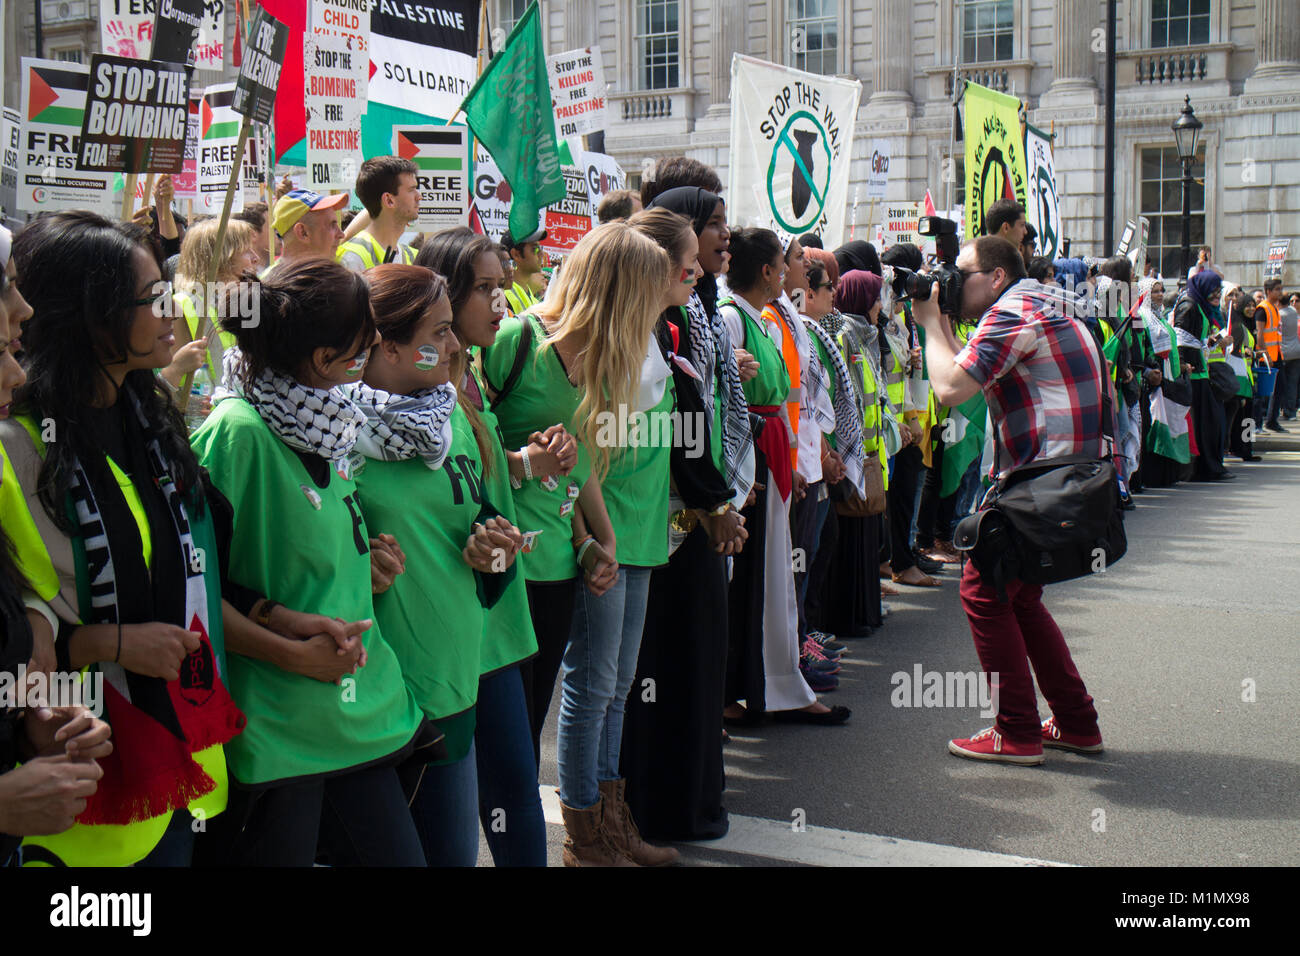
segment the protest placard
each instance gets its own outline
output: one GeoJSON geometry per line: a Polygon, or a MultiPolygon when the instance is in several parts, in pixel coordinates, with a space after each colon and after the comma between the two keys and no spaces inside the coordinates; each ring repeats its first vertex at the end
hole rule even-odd
{"type": "Polygon", "coordinates": [[[596,220],[598,205],[605,194],[612,191],[626,188],[626,173],[612,156],[596,152],[582,152],[580,156],[580,164],[585,172],[589,196],[590,210],[593,221],[596,220]]]}
{"type": "Polygon", "coordinates": [[[1267,246],[1264,274],[1264,281],[1275,278],[1282,278],[1291,240],[1287,239],[1270,239],[1267,246]]]}
{"type": "Polygon", "coordinates": [[[417,231],[428,232],[466,225],[470,206],[469,169],[469,129],[463,126],[394,126],[392,148],[394,154],[414,162],[417,167],[416,182],[420,195],[419,216],[410,226],[417,231]]]}
{"type": "Polygon", "coordinates": [[[304,33],[305,98],[307,112],[306,159],[311,189],[351,189],[363,158],[360,119],[365,110],[369,64],[369,15],[356,9],[365,0],[312,0],[310,28],[304,33]]]}
{"type": "Polygon", "coordinates": [[[1027,187],[1026,219],[1037,231],[1037,249],[1039,254],[1053,260],[1058,256],[1061,225],[1059,206],[1059,196],[1050,135],[1027,123],[1026,130],[1025,150],[1029,180],[1027,187]]]}
{"type": "Polygon", "coordinates": [[[1003,199],[1012,199],[1027,206],[1027,178],[1024,140],[1021,136],[1018,113],[1020,101],[1016,98],[967,81],[964,96],[966,203],[966,238],[983,235],[986,211],[994,202],[1003,199]]]}
{"type": "Polygon", "coordinates": [[[151,56],[157,0],[99,0],[100,49],[104,54],[139,59],[147,59],[151,56]]]}
{"type": "Polygon", "coordinates": [[[191,67],[196,66],[196,54],[195,50],[204,21],[205,0],[159,0],[153,33],[154,37],[151,59],[184,64],[191,67]]]}
{"type": "Polygon", "coordinates": [[[546,57],[547,73],[555,115],[558,137],[568,139],[605,129],[606,87],[600,47],[590,47],[546,57]]]}
{"type": "Polygon", "coordinates": [[[492,157],[477,141],[474,156],[474,206],[484,233],[496,242],[508,231],[511,197],[511,189],[492,157]]]}
{"type": "Polygon", "coordinates": [[[0,209],[5,217],[17,213],[18,158],[20,145],[21,124],[20,115],[16,110],[4,108],[2,121],[0,121],[0,177],[0,209]]]}
{"type": "Polygon", "coordinates": [[[540,243],[544,250],[566,256],[591,229],[593,224],[587,180],[586,170],[577,166],[565,165],[561,167],[566,191],[565,197],[557,202],[545,207],[543,224],[548,236],[540,243]]]}
{"type": "Polygon", "coordinates": [[[866,195],[868,199],[885,200],[889,175],[889,168],[892,150],[890,140],[876,139],[871,142],[871,151],[869,159],[866,195]]]}
{"type": "Polygon", "coordinates": [[[920,245],[921,239],[918,230],[922,204],[918,202],[904,202],[902,203],[888,203],[884,205],[883,241],[886,246],[904,242],[920,245]]]}
{"type": "Polygon", "coordinates": [[[204,17],[199,36],[195,46],[195,67],[200,70],[221,71],[224,65],[225,53],[225,12],[226,0],[204,0],[204,17]]]}
{"type": "Polygon", "coordinates": [[[188,115],[189,81],[185,65],[96,54],[91,59],[89,88],[80,134],[77,167],[84,170],[133,173],[150,172],[181,172],[188,115]]]}
{"type": "Polygon", "coordinates": [[[192,200],[197,198],[197,173],[198,143],[200,135],[200,112],[201,94],[191,88],[188,104],[188,110],[185,147],[181,172],[173,176],[174,196],[180,200],[192,200]]]}
{"type": "Polygon", "coordinates": [[[248,34],[248,43],[235,89],[232,105],[236,112],[254,122],[266,124],[270,122],[289,35],[288,27],[268,14],[263,8],[257,7],[248,34]]]}
{"type": "MultiPolygon", "coordinates": [[[[204,91],[200,106],[200,130],[198,144],[197,189],[196,209],[209,214],[218,213],[222,207],[234,164],[239,155],[238,146],[240,135],[241,119],[232,106],[236,84],[226,83],[209,86],[204,91]]],[[[233,211],[243,211],[243,189],[235,189],[233,211]]]]}
{"type": "Polygon", "coordinates": [[[77,170],[78,149],[90,70],[81,64],[24,57],[22,63],[21,123],[17,204],[19,210],[34,213],[75,209],[87,209],[109,215],[115,215],[111,174],[77,170]]]}

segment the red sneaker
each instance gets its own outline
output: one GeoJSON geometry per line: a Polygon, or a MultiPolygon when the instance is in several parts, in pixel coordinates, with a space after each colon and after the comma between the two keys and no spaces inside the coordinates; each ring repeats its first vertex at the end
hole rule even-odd
{"type": "Polygon", "coordinates": [[[995,728],[990,727],[969,738],[954,739],[949,742],[948,749],[954,755],[974,759],[1001,762],[1022,765],[1036,765],[1044,763],[1042,744],[1027,744],[1008,741],[995,728]]]}
{"type": "Polygon", "coordinates": [[[1064,733],[1055,723],[1054,717],[1050,717],[1042,725],[1042,742],[1044,747],[1068,750],[1081,753],[1095,754],[1103,751],[1102,739],[1100,734],[1086,736],[1064,733]]]}

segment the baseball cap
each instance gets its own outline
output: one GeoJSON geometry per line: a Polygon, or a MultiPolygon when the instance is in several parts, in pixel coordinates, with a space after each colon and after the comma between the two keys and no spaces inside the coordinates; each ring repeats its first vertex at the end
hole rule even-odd
{"type": "Polygon", "coordinates": [[[347,204],[350,196],[346,192],[327,196],[310,190],[296,189],[289,192],[278,200],[275,206],[273,221],[273,227],[278,235],[283,238],[292,227],[309,211],[334,209],[347,204]]]}
{"type": "Polygon", "coordinates": [[[540,242],[547,237],[547,231],[544,229],[539,229],[522,238],[515,239],[508,231],[503,234],[499,244],[508,251],[513,248],[520,247],[531,242],[540,242]]]}

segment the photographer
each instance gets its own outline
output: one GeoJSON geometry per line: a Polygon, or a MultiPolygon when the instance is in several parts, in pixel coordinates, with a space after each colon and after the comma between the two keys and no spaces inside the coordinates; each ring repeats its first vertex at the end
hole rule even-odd
{"type": "MultiPolygon", "coordinates": [[[[984,389],[995,431],[995,468],[1012,469],[1035,460],[1078,454],[1100,455],[1103,376],[1102,359],[1086,327],[1064,310],[1053,291],[1028,278],[1018,250],[1001,238],[988,236],[966,243],[955,262],[962,279],[959,303],[940,303],[938,282],[927,299],[913,302],[913,317],[927,332],[926,363],[937,400],[951,408],[984,389]],[[980,322],[965,347],[960,347],[940,307],[980,322]]],[[[1096,711],[1060,631],[1042,602],[1042,587],[1016,579],[1006,582],[1005,602],[969,561],[963,571],[960,594],[985,676],[996,674],[999,711],[995,726],[967,738],[950,741],[949,751],[959,756],[1017,764],[1041,764],[1044,745],[1092,753],[1102,750],[1096,711]],[[1029,661],[1054,715],[1040,726],[1029,661]]]]}

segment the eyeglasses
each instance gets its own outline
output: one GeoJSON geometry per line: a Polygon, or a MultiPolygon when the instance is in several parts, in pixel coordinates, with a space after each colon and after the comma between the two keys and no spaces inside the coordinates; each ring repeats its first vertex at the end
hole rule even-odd
{"type": "Polygon", "coordinates": [[[971,276],[979,274],[985,274],[994,270],[958,270],[963,279],[969,278],[971,276]]]}
{"type": "Polygon", "coordinates": [[[834,283],[828,282],[815,286],[815,290],[823,290],[834,291],[834,283]]]}
{"type": "Polygon", "coordinates": [[[171,283],[163,281],[159,291],[152,293],[148,296],[135,299],[129,303],[134,307],[153,306],[158,304],[171,297],[172,291],[172,287],[171,283]]]}

